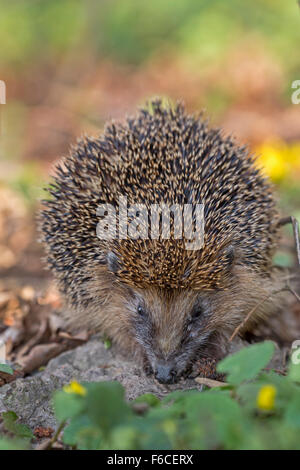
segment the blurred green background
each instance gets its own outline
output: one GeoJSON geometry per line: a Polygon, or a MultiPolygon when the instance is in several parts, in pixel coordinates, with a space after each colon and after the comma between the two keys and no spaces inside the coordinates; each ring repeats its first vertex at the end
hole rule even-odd
{"type": "Polygon", "coordinates": [[[14,254],[19,246],[31,246],[33,236],[23,218],[31,216],[37,198],[55,160],[67,153],[70,145],[83,133],[99,133],[107,119],[122,117],[155,95],[165,96],[173,100],[183,100],[190,111],[205,109],[213,124],[217,124],[259,153],[261,164],[277,186],[280,202],[284,215],[294,214],[300,218],[300,105],[291,104],[292,82],[300,78],[299,44],[300,40],[300,9],[296,0],[256,0],[241,2],[237,0],[153,0],[149,2],[138,0],[84,0],[0,0],[0,79],[7,84],[7,104],[1,105],[0,168],[0,249],[6,253],[4,267],[9,268],[16,260],[14,254]],[[25,241],[16,240],[12,249],[7,232],[8,217],[24,224],[25,241]]]}

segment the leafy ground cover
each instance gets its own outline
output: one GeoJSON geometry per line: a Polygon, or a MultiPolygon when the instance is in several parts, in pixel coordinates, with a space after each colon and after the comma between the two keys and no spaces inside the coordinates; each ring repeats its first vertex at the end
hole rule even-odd
{"type": "MultiPolygon", "coordinates": [[[[142,395],[132,402],[127,402],[124,397],[124,390],[118,382],[80,383],[74,381],[53,395],[53,404],[55,412],[60,424],[55,435],[43,444],[44,448],[55,448],[58,440],[65,448],[86,449],[300,449],[299,433],[300,425],[300,379],[299,350],[293,355],[286,375],[279,375],[273,371],[264,371],[274,352],[274,343],[267,341],[245,348],[221,361],[218,366],[218,371],[226,374],[226,382],[210,389],[206,388],[201,392],[196,390],[172,392],[161,400],[151,394],[142,395]]],[[[33,437],[31,430],[17,421],[17,417],[12,410],[2,414],[3,425],[9,436],[0,439],[0,449],[17,448],[28,448],[33,437]]]]}

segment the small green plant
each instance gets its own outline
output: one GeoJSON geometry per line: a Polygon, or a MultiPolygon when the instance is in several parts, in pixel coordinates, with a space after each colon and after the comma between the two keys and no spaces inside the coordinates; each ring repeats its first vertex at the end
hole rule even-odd
{"type": "Polygon", "coordinates": [[[3,425],[6,430],[7,431],[11,433],[18,438],[31,439],[34,437],[32,432],[29,427],[23,424],[18,422],[18,416],[12,411],[6,411],[8,412],[3,412],[1,416],[2,416],[3,425]]]}
{"type": "Polygon", "coordinates": [[[18,422],[18,416],[12,411],[8,411],[1,413],[2,427],[5,432],[4,436],[0,436],[0,450],[24,450],[28,448],[31,440],[34,436],[30,428],[22,423],[18,422]]]}
{"type": "Polygon", "coordinates": [[[0,450],[26,450],[28,447],[24,441],[20,440],[14,440],[0,437],[0,450]]]}
{"type": "MultiPolygon", "coordinates": [[[[265,369],[274,352],[274,344],[269,341],[247,347],[221,361],[218,366],[218,371],[226,374],[226,386],[203,390],[175,391],[161,400],[149,392],[129,403],[125,398],[124,388],[117,382],[81,383],[74,381],[55,393],[53,399],[54,410],[59,423],[57,438],[62,430],[62,439],[65,446],[77,449],[127,449],[131,450],[150,449],[192,449],[300,449],[300,365],[290,363],[286,377],[265,369]]],[[[6,432],[4,438],[0,439],[0,449],[27,448],[33,436],[29,428],[19,423],[16,414],[10,411],[2,414],[2,425],[6,432]],[[16,436],[14,441],[8,439],[7,436],[16,436]]]]}
{"type": "Polygon", "coordinates": [[[3,372],[7,374],[13,375],[13,369],[9,366],[6,364],[0,364],[0,372],[3,372]]]}
{"type": "Polygon", "coordinates": [[[281,376],[272,371],[264,371],[274,352],[274,345],[270,341],[247,347],[233,355],[229,356],[219,363],[218,370],[227,374],[227,386],[207,390],[176,391],[161,400],[151,394],[146,394],[129,403],[125,400],[123,387],[117,382],[83,383],[73,382],[62,390],[55,393],[54,398],[55,413],[63,429],[63,441],[66,445],[79,449],[279,449],[300,449],[300,366],[291,364],[287,376],[281,376]]]}

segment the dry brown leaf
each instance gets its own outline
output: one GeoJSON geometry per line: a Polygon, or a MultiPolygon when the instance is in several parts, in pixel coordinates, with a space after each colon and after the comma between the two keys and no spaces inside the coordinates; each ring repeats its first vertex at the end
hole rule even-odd
{"type": "Polygon", "coordinates": [[[48,326],[48,322],[47,318],[42,318],[38,329],[35,335],[33,335],[17,353],[15,358],[16,362],[21,363],[22,357],[29,353],[32,348],[36,345],[41,342],[47,331],[48,326]]]}
{"type": "Polygon", "coordinates": [[[14,370],[13,374],[7,374],[3,372],[0,372],[0,386],[2,386],[8,383],[12,382],[18,378],[20,378],[24,376],[24,374],[23,370],[17,369],[15,370],[14,370]]]}
{"type": "Polygon", "coordinates": [[[23,357],[20,363],[22,367],[24,374],[28,374],[33,371],[38,369],[40,367],[47,364],[49,360],[55,357],[59,354],[67,349],[66,344],[52,343],[44,344],[35,346],[30,352],[27,356],[23,357]]]}
{"type": "Polygon", "coordinates": [[[54,309],[58,309],[62,306],[60,295],[55,286],[52,284],[47,290],[44,295],[38,298],[38,303],[41,305],[50,305],[54,309]]]}
{"type": "Polygon", "coordinates": [[[61,331],[58,334],[59,337],[68,339],[81,342],[85,342],[89,338],[89,334],[87,330],[83,330],[75,335],[72,335],[67,332],[61,331]]]}
{"type": "Polygon", "coordinates": [[[34,433],[35,437],[39,438],[43,438],[47,437],[48,438],[53,436],[54,430],[50,427],[45,427],[39,426],[34,429],[34,433]]]}

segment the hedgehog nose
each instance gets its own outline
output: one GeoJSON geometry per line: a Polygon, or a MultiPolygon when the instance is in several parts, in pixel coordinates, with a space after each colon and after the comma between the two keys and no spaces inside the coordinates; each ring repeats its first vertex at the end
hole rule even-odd
{"type": "Polygon", "coordinates": [[[155,371],[155,377],[158,381],[159,382],[163,384],[167,384],[174,383],[176,380],[176,373],[174,369],[173,369],[171,365],[163,364],[158,364],[155,371]]]}

